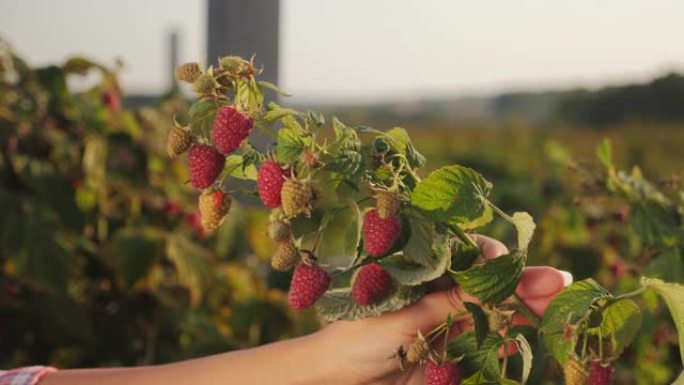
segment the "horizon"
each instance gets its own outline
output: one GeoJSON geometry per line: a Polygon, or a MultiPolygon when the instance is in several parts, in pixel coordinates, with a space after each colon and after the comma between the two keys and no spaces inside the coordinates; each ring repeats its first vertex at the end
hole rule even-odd
{"type": "MultiPolygon", "coordinates": [[[[290,98],[294,103],[351,104],[415,100],[480,98],[515,92],[544,92],[582,88],[593,90],[608,86],[647,82],[669,72],[684,72],[684,46],[674,40],[684,33],[684,25],[676,20],[684,11],[684,3],[671,0],[654,3],[646,0],[606,1],[597,6],[589,0],[550,5],[541,0],[528,0],[515,4],[486,2],[478,3],[431,0],[416,4],[410,1],[366,3],[360,0],[352,0],[343,7],[334,1],[282,0],[280,15],[281,19],[279,85],[295,97],[290,98]]],[[[111,66],[117,56],[127,65],[120,75],[126,95],[157,95],[168,89],[166,44],[168,31],[175,30],[180,33],[180,61],[188,61],[203,57],[206,49],[206,3],[187,0],[149,0],[142,5],[132,0],[91,2],[80,0],[54,2],[45,0],[1,0],[0,35],[34,66],[60,62],[72,54],[90,52],[93,59],[111,66]]]]}

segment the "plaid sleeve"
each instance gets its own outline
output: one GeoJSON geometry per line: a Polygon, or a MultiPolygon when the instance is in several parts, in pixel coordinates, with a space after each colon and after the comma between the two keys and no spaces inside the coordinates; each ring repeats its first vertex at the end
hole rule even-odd
{"type": "Polygon", "coordinates": [[[7,371],[0,371],[0,385],[35,385],[43,375],[57,370],[55,368],[42,366],[29,366],[31,367],[26,367],[14,369],[7,371]]]}

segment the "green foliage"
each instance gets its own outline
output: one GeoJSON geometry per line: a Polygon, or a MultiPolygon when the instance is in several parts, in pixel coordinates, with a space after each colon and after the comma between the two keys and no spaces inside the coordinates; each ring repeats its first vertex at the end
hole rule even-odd
{"type": "Polygon", "coordinates": [[[445,222],[454,222],[460,225],[466,225],[481,218],[485,213],[485,205],[484,200],[491,189],[491,184],[484,179],[481,175],[471,169],[460,166],[447,166],[436,170],[418,184],[411,197],[411,204],[424,211],[426,216],[433,220],[445,222]]]}
{"type": "Polygon", "coordinates": [[[502,256],[489,260],[482,264],[474,266],[464,271],[451,272],[451,275],[465,292],[476,297],[485,303],[499,303],[513,294],[519,282],[522,275],[522,271],[526,261],[526,252],[523,250],[519,250],[514,253],[502,256]]]}
{"type": "Polygon", "coordinates": [[[387,312],[398,310],[418,300],[425,292],[423,288],[406,286],[399,286],[394,288],[393,292],[383,301],[366,306],[360,306],[353,300],[350,288],[336,289],[330,290],[317,301],[315,306],[319,314],[323,319],[331,321],[338,320],[355,320],[370,317],[378,316],[387,312]]]}

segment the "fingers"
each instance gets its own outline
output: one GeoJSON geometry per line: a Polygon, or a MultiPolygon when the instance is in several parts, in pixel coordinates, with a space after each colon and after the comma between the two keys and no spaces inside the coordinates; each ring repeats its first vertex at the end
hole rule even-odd
{"type": "Polygon", "coordinates": [[[399,322],[403,323],[405,330],[414,332],[417,330],[428,331],[445,321],[448,316],[465,311],[459,291],[455,288],[452,289],[431,293],[425,296],[414,304],[395,313],[398,317],[399,322]]]}
{"type": "Polygon", "coordinates": [[[470,235],[479,246],[485,259],[493,259],[498,257],[502,255],[508,254],[509,250],[504,244],[497,240],[486,236],[477,234],[470,235]]]}
{"type": "Polygon", "coordinates": [[[554,268],[547,266],[532,266],[524,269],[520,282],[515,292],[523,299],[530,298],[538,298],[551,296],[560,291],[565,287],[566,278],[564,274],[560,271],[554,268]]]}

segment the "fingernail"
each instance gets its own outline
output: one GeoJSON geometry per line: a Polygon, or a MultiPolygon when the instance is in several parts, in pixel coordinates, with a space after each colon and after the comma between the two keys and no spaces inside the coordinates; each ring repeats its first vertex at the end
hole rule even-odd
{"type": "Polygon", "coordinates": [[[563,277],[564,282],[563,286],[566,287],[570,285],[573,281],[573,277],[571,273],[567,271],[563,270],[558,270],[561,274],[563,277]]]}

